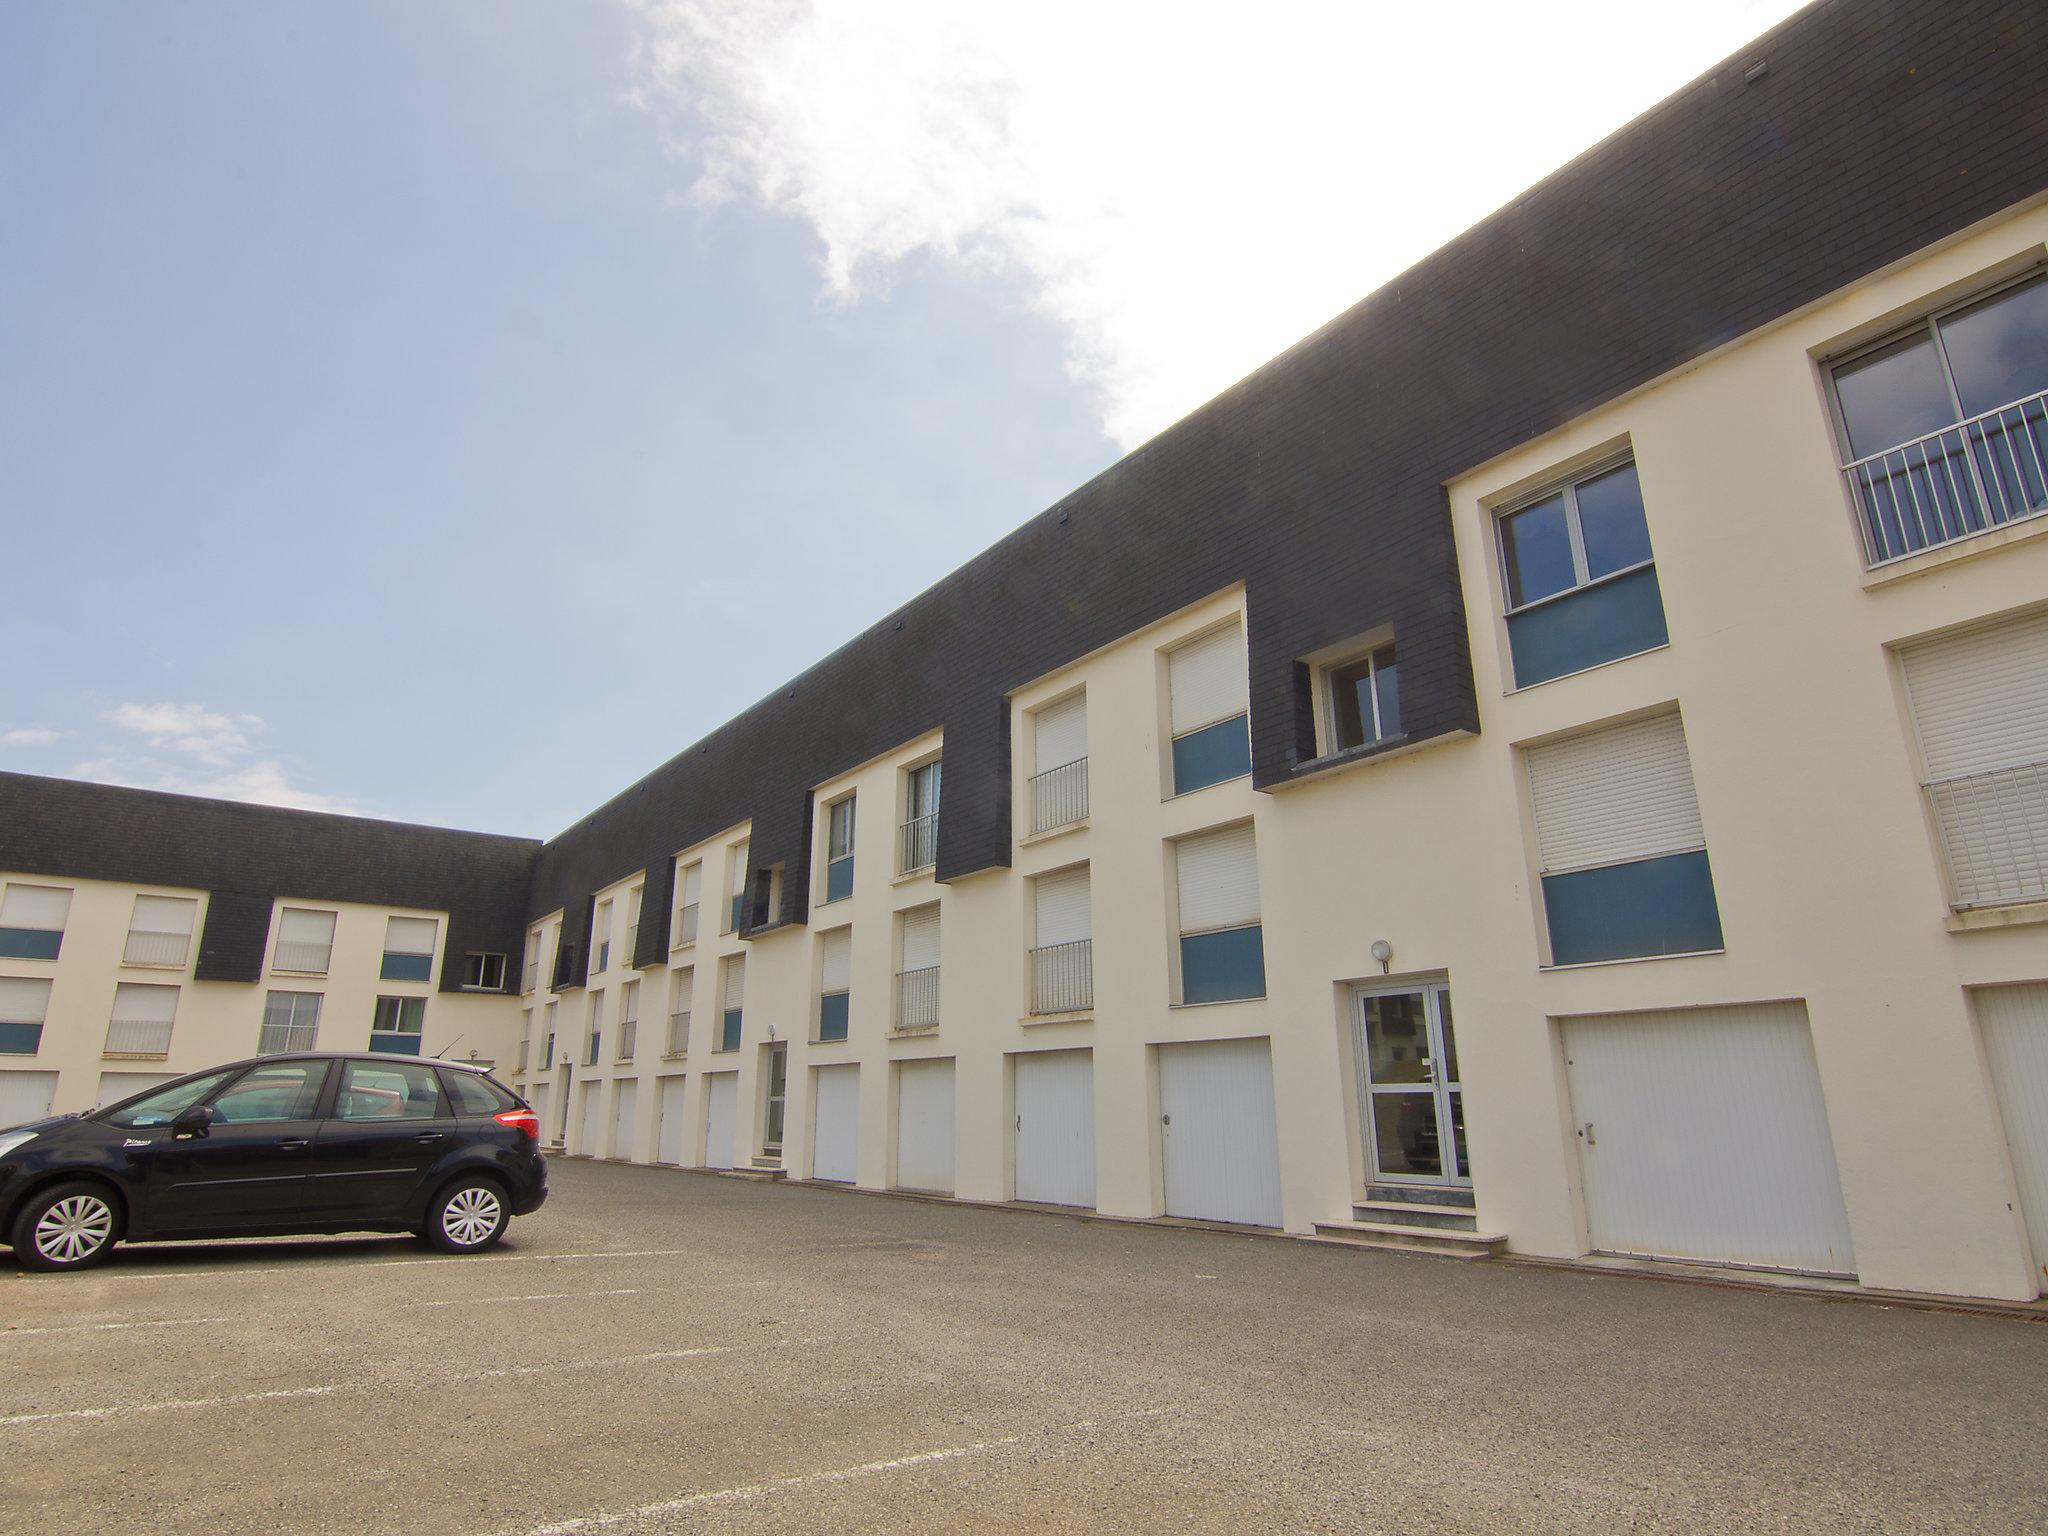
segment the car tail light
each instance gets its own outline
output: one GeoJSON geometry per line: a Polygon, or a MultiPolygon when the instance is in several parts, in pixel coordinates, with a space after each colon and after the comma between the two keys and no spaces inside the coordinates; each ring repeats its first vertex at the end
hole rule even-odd
{"type": "Polygon", "coordinates": [[[493,1117],[496,1123],[523,1131],[526,1135],[537,1142],[540,1136],[540,1123],[538,1115],[533,1110],[521,1108],[502,1112],[493,1117]]]}

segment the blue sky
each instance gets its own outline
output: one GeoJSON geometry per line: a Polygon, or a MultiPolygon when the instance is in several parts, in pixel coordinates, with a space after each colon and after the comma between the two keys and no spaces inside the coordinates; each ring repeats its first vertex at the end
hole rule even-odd
{"type": "Polygon", "coordinates": [[[1155,10],[736,4],[736,0],[159,6],[25,0],[0,9],[0,519],[7,527],[16,656],[0,696],[0,766],[548,836],[1788,10],[1785,0],[1729,0],[1653,34],[1612,35],[1626,6],[1587,3],[1581,33],[1505,40],[1502,69],[1552,45],[1561,59],[1615,58],[1625,78],[1501,148],[1516,103],[1414,145],[1396,138],[1395,104],[1305,88],[1300,69],[1363,9],[1303,7],[1249,57],[1228,8],[1182,7],[1169,35],[1155,10]],[[1220,128],[1205,105],[1224,66],[1259,111],[1220,128]],[[1133,86],[1129,61],[1166,36],[1157,76],[1133,86]]]}

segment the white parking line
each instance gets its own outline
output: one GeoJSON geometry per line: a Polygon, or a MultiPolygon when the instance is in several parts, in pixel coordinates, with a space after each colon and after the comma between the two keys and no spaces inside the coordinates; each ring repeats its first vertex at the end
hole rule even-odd
{"type": "Polygon", "coordinates": [[[645,1287],[581,1292],[547,1293],[409,1302],[404,1304],[407,1308],[437,1308],[519,1302],[563,1300],[580,1300],[598,1297],[625,1296],[647,1294],[645,1287]]]}
{"type": "MultiPolygon", "coordinates": [[[[478,1255],[355,1262],[346,1266],[353,1269],[371,1269],[393,1267],[421,1267],[440,1264],[476,1264],[522,1262],[555,1262],[676,1256],[696,1254],[702,1250],[677,1248],[668,1250],[602,1251],[561,1254],[526,1254],[478,1255]]],[[[304,1273],[305,1265],[252,1269],[211,1267],[138,1273],[105,1272],[97,1278],[108,1280],[219,1279],[304,1273]]],[[[308,1255],[309,1263],[318,1255],[308,1255]]]]}
{"type": "Polygon", "coordinates": [[[11,1328],[0,1332],[0,1338],[17,1338],[48,1334],[88,1331],[112,1331],[141,1328],[154,1328],[230,1322],[228,1317],[197,1317],[187,1318],[95,1324],[59,1325],[29,1328],[11,1328]]]}
{"type": "Polygon", "coordinates": [[[61,1420],[92,1420],[135,1414],[207,1408],[330,1394],[343,1389],[338,1384],[199,1399],[22,1414],[0,1417],[0,1429],[61,1420]]]}

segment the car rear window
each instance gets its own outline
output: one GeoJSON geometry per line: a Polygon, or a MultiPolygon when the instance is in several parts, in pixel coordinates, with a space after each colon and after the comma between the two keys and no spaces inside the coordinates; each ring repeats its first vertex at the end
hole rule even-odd
{"type": "Polygon", "coordinates": [[[481,1075],[472,1072],[442,1069],[440,1076],[459,1116],[489,1116],[517,1106],[517,1101],[510,1093],[481,1075]]]}

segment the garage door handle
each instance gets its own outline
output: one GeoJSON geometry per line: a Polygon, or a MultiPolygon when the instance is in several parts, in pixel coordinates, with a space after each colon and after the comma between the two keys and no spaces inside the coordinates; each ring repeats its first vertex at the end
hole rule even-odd
{"type": "Polygon", "coordinates": [[[1163,1126],[1170,1126],[1171,1122],[1170,1112],[1161,1116],[1161,1122],[1163,1126]]]}
{"type": "Polygon", "coordinates": [[[1583,1126],[1582,1133],[1586,1143],[1590,1147],[1596,1145],[1596,1141],[1594,1133],[1594,1126],[1593,1122],[1588,1122],[1583,1126]]]}

